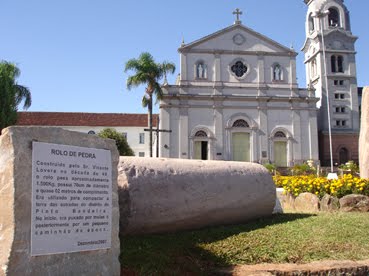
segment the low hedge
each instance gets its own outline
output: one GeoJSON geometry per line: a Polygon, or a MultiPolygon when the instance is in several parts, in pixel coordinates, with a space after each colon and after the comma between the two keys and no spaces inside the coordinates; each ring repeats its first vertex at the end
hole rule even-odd
{"type": "Polygon", "coordinates": [[[295,196],[297,196],[301,193],[305,192],[309,192],[315,194],[320,198],[327,194],[340,198],[346,195],[351,194],[360,194],[369,196],[369,180],[360,178],[350,174],[346,174],[336,180],[329,180],[324,177],[317,177],[313,175],[291,176],[274,176],[273,178],[276,185],[278,187],[284,188],[285,191],[290,193],[295,196]]]}

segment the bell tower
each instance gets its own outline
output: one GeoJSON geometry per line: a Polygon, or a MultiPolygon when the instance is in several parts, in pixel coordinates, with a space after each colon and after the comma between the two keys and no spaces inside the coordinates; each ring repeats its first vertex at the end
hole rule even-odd
{"type": "Polygon", "coordinates": [[[306,33],[306,40],[302,50],[305,54],[306,76],[307,86],[315,90],[316,96],[320,98],[318,105],[319,109],[318,123],[320,160],[323,166],[329,166],[331,162],[338,165],[349,160],[358,161],[359,111],[358,107],[357,82],[355,54],[355,43],[358,38],[351,33],[350,13],[344,4],[344,0],[303,0],[308,8],[305,25],[306,33]]]}

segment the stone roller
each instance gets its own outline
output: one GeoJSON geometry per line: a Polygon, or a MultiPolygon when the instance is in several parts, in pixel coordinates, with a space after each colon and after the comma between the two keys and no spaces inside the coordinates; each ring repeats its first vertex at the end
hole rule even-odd
{"type": "Polygon", "coordinates": [[[221,225],[245,222],[254,219],[271,215],[276,202],[276,188],[271,176],[267,170],[259,164],[227,161],[209,161],[177,159],[126,157],[120,157],[118,168],[118,180],[120,207],[120,234],[129,234],[159,233],[193,229],[216,225],[221,225]]]}

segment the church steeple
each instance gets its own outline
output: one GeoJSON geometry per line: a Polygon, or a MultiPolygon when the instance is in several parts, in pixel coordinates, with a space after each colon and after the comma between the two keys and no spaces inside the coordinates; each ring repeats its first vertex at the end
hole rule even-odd
{"type": "Polygon", "coordinates": [[[343,0],[304,0],[308,7],[305,24],[306,32],[306,40],[302,50],[305,54],[306,76],[307,85],[315,89],[316,96],[320,97],[319,126],[319,130],[323,133],[328,133],[330,123],[332,134],[355,133],[359,131],[359,119],[357,89],[355,50],[355,42],[357,38],[351,34],[350,17],[349,12],[345,5],[343,0]]]}
{"type": "Polygon", "coordinates": [[[308,9],[306,21],[306,33],[308,37],[315,32],[320,30],[318,19],[317,19],[319,15],[326,15],[326,16],[322,23],[324,31],[331,30],[335,28],[351,33],[350,17],[349,12],[345,5],[343,4],[344,0],[305,0],[305,2],[308,6],[308,9]]]}

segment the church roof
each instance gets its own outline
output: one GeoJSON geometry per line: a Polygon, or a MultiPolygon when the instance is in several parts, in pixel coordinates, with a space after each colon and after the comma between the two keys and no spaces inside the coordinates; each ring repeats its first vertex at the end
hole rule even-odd
{"type": "MultiPolygon", "coordinates": [[[[18,112],[18,119],[16,125],[25,126],[35,125],[38,126],[91,126],[114,127],[148,127],[148,114],[109,113],[96,113],[62,112],[18,112]]],[[[158,114],[153,114],[153,125],[157,126],[158,114]]]]}
{"type": "Polygon", "coordinates": [[[288,53],[288,54],[296,56],[297,54],[294,50],[283,45],[263,35],[244,25],[239,23],[234,24],[204,37],[194,41],[188,44],[184,44],[177,50],[180,52],[186,52],[197,46],[198,46],[205,42],[216,38],[228,32],[238,29],[243,31],[250,35],[257,37],[260,40],[272,45],[279,50],[279,51],[288,53]]]}

